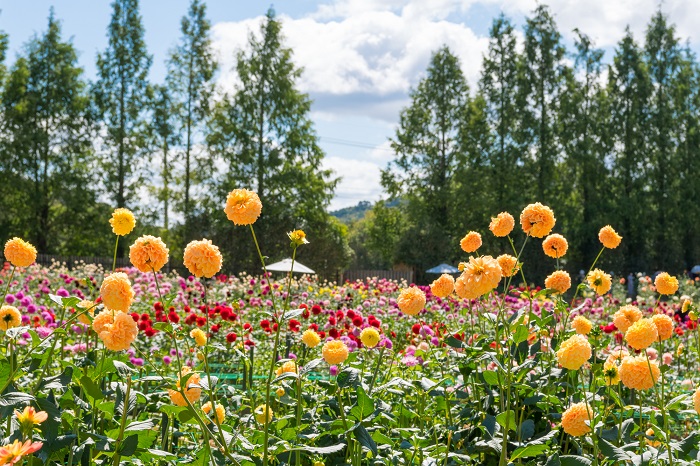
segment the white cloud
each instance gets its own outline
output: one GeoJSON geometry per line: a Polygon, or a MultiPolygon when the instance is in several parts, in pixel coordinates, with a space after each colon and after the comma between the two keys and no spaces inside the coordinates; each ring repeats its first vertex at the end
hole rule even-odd
{"type": "Polygon", "coordinates": [[[323,169],[331,169],[335,172],[336,176],[342,176],[341,182],[336,190],[336,195],[330,206],[330,211],[354,205],[363,200],[374,201],[378,200],[382,194],[382,190],[380,186],[380,171],[383,166],[373,162],[354,160],[333,156],[324,158],[323,169]]]}

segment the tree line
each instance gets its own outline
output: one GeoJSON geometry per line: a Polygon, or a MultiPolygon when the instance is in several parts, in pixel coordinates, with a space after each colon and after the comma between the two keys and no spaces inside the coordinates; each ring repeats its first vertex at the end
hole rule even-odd
{"type": "MultiPolygon", "coordinates": [[[[264,252],[283,255],[289,244],[286,232],[299,228],[307,229],[314,246],[300,253],[299,259],[327,275],[346,265],[351,255],[347,242],[347,228],[326,212],[338,179],[321,167],[323,155],[309,115],[311,100],[295,86],[301,71],[292,61],[292,51],[284,45],[281,25],[270,8],[257,34],[250,34],[247,46],[239,51],[236,58],[237,85],[232,93],[225,93],[214,84],[218,66],[211,47],[210,26],[203,0],[193,0],[181,21],[181,37],[167,58],[167,75],[164,83],[149,83],[148,75],[153,58],[147,51],[138,0],[114,0],[107,32],[108,46],[96,56],[97,78],[88,82],[77,60],[77,50],[62,35],[60,22],[51,10],[45,32],[30,39],[10,68],[5,65],[9,37],[0,31],[0,193],[0,242],[17,235],[32,241],[42,253],[70,255],[109,255],[113,238],[107,221],[113,208],[124,207],[137,211],[138,223],[132,239],[145,232],[161,234],[176,259],[190,240],[208,236],[223,249],[227,272],[257,271],[248,231],[236,230],[222,212],[227,192],[239,186],[256,190],[264,205],[264,215],[255,227],[264,252]]],[[[119,256],[125,256],[128,241],[120,243],[119,256]]]]}
{"type": "MultiPolygon", "coordinates": [[[[563,234],[571,245],[564,266],[575,274],[591,265],[601,248],[596,235],[601,227],[610,223],[624,238],[621,246],[603,259],[602,265],[617,273],[687,270],[699,262],[700,245],[695,236],[700,220],[700,178],[700,69],[695,53],[679,37],[661,10],[650,19],[642,43],[627,29],[607,65],[603,53],[585,33],[574,29],[574,49],[567,50],[549,7],[540,4],[524,24],[522,48],[514,24],[503,15],[494,19],[477,87],[470,89],[457,58],[446,46],[434,53],[423,79],[411,92],[411,103],[401,112],[399,125],[390,143],[397,156],[381,174],[386,196],[351,230],[350,243],[356,253],[355,266],[379,268],[403,265],[423,270],[443,262],[466,260],[459,248],[459,239],[472,229],[483,234],[485,254],[513,253],[507,242],[499,241],[488,232],[489,218],[505,210],[517,217],[525,205],[538,201],[553,207],[558,220],[554,231],[563,234]]],[[[544,260],[537,240],[530,242],[523,255],[530,278],[541,278],[554,267],[544,260]]]]}

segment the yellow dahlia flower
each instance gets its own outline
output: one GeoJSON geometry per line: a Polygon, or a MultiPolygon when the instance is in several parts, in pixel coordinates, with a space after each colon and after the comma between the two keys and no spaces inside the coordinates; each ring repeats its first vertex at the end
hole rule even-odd
{"type": "Polygon", "coordinates": [[[652,319],[642,318],[630,326],[625,334],[625,339],[631,347],[637,350],[642,350],[647,348],[656,341],[658,340],[658,330],[652,319]]]}
{"type": "Polygon", "coordinates": [[[656,361],[647,361],[647,358],[643,356],[628,356],[623,359],[619,369],[619,376],[622,383],[628,388],[640,390],[645,390],[653,387],[653,386],[660,376],[660,371],[656,361]]]}
{"type": "Polygon", "coordinates": [[[598,295],[602,295],[607,293],[610,289],[612,284],[611,276],[605,273],[599,269],[595,269],[588,273],[587,280],[589,285],[598,295]]]}
{"type": "Polygon", "coordinates": [[[617,329],[624,333],[626,332],[631,325],[641,319],[643,315],[641,311],[635,306],[629,305],[625,305],[620,308],[613,316],[613,322],[617,329]]]}
{"type": "Polygon", "coordinates": [[[605,225],[599,232],[598,238],[605,248],[613,249],[619,246],[622,238],[610,225],[605,225]]]}
{"type": "Polygon", "coordinates": [[[587,335],[592,329],[593,325],[590,320],[588,320],[585,316],[580,315],[575,317],[571,323],[572,328],[576,331],[577,334],[583,335],[587,335]]]}
{"type": "Polygon", "coordinates": [[[481,236],[478,232],[471,231],[460,241],[460,245],[463,251],[469,253],[475,252],[482,245],[482,241],[481,236]]]}
{"type": "Polygon", "coordinates": [[[578,370],[592,355],[592,349],[590,344],[586,337],[582,335],[577,334],[572,336],[563,342],[556,354],[558,362],[563,367],[570,370],[578,370]]]}
{"type": "Polygon", "coordinates": [[[544,252],[547,256],[554,258],[559,258],[563,257],[566,253],[568,249],[568,242],[562,235],[558,234],[552,234],[547,236],[543,242],[542,245],[544,252]]]}
{"type": "Polygon", "coordinates": [[[113,351],[123,351],[129,349],[131,345],[138,335],[138,327],[136,323],[129,314],[122,312],[113,312],[105,309],[97,316],[102,318],[98,321],[96,316],[93,326],[106,348],[113,351]],[[99,322],[96,327],[95,322],[99,322]]]}
{"type": "Polygon", "coordinates": [[[130,233],[134,228],[136,223],[135,218],[132,212],[124,207],[115,209],[109,222],[112,227],[113,233],[119,236],[124,236],[130,233]]]}
{"type": "Polygon", "coordinates": [[[137,239],[130,247],[129,257],[132,264],[140,271],[146,273],[153,271],[157,272],[169,261],[169,250],[160,237],[146,235],[137,239]]]}
{"type": "Polygon", "coordinates": [[[259,424],[266,424],[272,421],[274,414],[271,408],[267,407],[268,406],[264,404],[259,406],[254,410],[255,418],[259,424]]]}
{"type": "Polygon", "coordinates": [[[304,344],[308,347],[313,348],[317,346],[320,342],[320,336],[312,329],[307,329],[302,335],[301,339],[304,344]]]}
{"type": "Polygon", "coordinates": [[[379,343],[380,339],[380,335],[378,331],[373,327],[368,327],[363,329],[360,335],[360,339],[363,345],[369,348],[373,348],[379,343]]]}
{"type": "Polygon", "coordinates": [[[417,315],[420,311],[424,309],[426,302],[426,297],[423,291],[416,287],[412,286],[401,291],[399,296],[397,299],[397,303],[400,310],[405,314],[413,316],[417,315]]]}
{"type": "Polygon", "coordinates": [[[222,256],[217,246],[213,245],[209,239],[204,239],[200,241],[191,241],[186,247],[184,253],[184,265],[194,276],[210,278],[220,271],[222,264],[222,256]]]}
{"type": "MultiPolygon", "coordinates": [[[[220,403],[216,403],[216,408],[215,408],[217,420],[219,425],[223,423],[225,419],[225,410],[224,406],[220,403]]],[[[212,405],[210,401],[209,401],[202,405],[202,410],[205,414],[209,414],[212,409],[212,405]]]]}
{"type": "Polygon", "coordinates": [[[262,207],[261,201],[256,193],[245,189],[235,189],[228,194],[226,204],[224,211],[228,219],[237,225],[248,225],[252,224],[257,220],[261,213],[262,207]]]}
{"type": "Polygon", "coordinates": [[[5,330],[12,328],[17,327],[21,325],[21,316],[20,312],[16,307],[9,305],[3,305],[0,308],[0,329],[5,330]]]}
{"type": "Polygon", "coordinates": [[[496,217],[492,218],[489,227],[490,231],[497,237],[504,237],[511,233],[514,227],[515,222],[513,216],[506,212],[501,212],[496,217]]]}
{"type": "Polygon", "coordinates": [[[572,405],[562,414],[561,426],[566,433],[572,436],[582,436],[592,431],[586,423],[586,421],[591,422],[593,417],[586,402],[580,402],[572,405]]]}
{"type": "MultiPolygon", "coordinates": [[[[202,390],[199,386],[200,380],[200,375],[195,372],[187,380],[185,390],[184,388],[185,395],[190,403],[194,403],[200,399],[202,390]]],[[[183,366],[176,383],[178,390],[169,389],[168,392],[172,402],[178,406],[187,406],[187,403],[183,397],[179,390],[181,388],[180,379],[184,376],[192,372],[192,369],[188,366],[183,366]]]]}
{"type": "Polygon", "coordinates": [[[671,295],[676,293],[678,289],[679,285],[677,278],[673,276],[671,276],[666,272],[661,272],[655,279],[654,284],[658,293],[665,295],[671,295]]]}
{"type": "Polygon", "coordinates": [[[662,340],[670,339],[673,334],[674,323],[672,318],[667,315],[663,314],[656,314],[652,316],[652,320],[658,331],[658,338],[662,340]]]}
{"type": "Polygon", "coordinates": [[[4,256],[14,267],[27,267],[31,265],[36,261],[37,253],[36,248],[29,243],[17,237],[14,237],[6,242],[4,249],[4,256]]]}
{"type": "Polygon", "coordinates": [[[333,365],[339,364],[345,361],[349,354],[349,350],[345,343],[339,340],[330,340],[325,343],[322,348],[322,355],[324,359],[328,364],[333,365]]]}
{"type": "Polygon", "coordinates": [[[519,267],[517,263],[517,258],[508,254],[504,254],[497,257],[496,259],[501,269],[502,275],[505,277],[510,277],[514,275],[519,271],[519,267]]]}
{"type": "Polygon", "coordinates": [[[475,258],[470,256],[469,263],[465,264],[462,274],[455,283],[455,289],[460,297],[471,299],[477,298],[488,293],[498,285],[502,277],[502,273],[501,268],[497,260],[488,255],[475,258]],[[461,282],[458,286],[457,282],[461,282]]]}
{"type": "Polygon", "coordinates": [[[103,282],[100,289],[100,295],[105,306],[110,309],[117,311],[128,312],[134,300],[134,292],[127,275],[122,272],[116,272],[104,278],[103,282]]]}
{"type": "Polygon", "coordinates": [[[523,231],[528,235],[538,238],[542,238],[546,236],[550,233],[556,222],[553,212],[549,207],[538,202],[527,206],[526,206],[520,216],[520,221],[523,231]]]}
{"type": "Polygon", "coordinates": [[[438,279],[434,280],[430,286],[432,294],[440,298],[444,298],[450,295],[454,291],[455,280],[453,276],[448,274],[442,274],[438,279]]]}
{"type": "Polygon", "coordinates": [[[206,345],[207,341],[207,336],[201,329],[197,328],[196,328],[192,330],[191,329],[190,335],[195,341],[196,345],[201,347],[206,345]]]}
{"type": "Polygon", "coordinates": [[[571,280],[570,276],[567,272],[562,270],[558,270],[550,274],[545,280],[545,288],[553,290],[558,294],[562,294],[566,292],[571,286],[571,280]]]}

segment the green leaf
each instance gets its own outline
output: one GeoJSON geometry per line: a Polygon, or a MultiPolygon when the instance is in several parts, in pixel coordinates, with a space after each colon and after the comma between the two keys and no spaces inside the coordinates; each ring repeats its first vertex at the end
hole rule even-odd
{"type": "Polygon", "coordinates": [[[125,363],[114,359],[113,363],[118,373],[123,377],[130,377],[134,372],[135,374],[135,370],[125,363]]]}
{"type": "Polygon", "coordinates": [[[303,446],[290,449],[290,451],[302,451],[314,454],[325,454],[336,453],[341,451],[347,446],[343,443],[333,445],[324,447],[303,446]]]}
{"type": "Polygon", "coordinates": [[[0,416],[4,419],[12,415],[14,409],[31,403],[35,401],[34,396],[21,392],[12,392],[0,396],[0,416]]]}
{"type": "Polygon", "coordinates": [[[172,333],[173,331],[173,327],[171,323],[169,322],[158,322],[154,324],[153,323],[152,327],[157,330],[162,331],[166,333],[172,333]]]}
{"type": "Polygon", "coordinates": [[[522,342],[527,340],[529,333],[528,326],[520,324],[516,329],[516,331],[513,338],[514,338],[514,342],[516,345],[521,343],[522,342]]]}
{"type": "Polygon", "coordinates": [[[510,458],[511,462],[512,461],[519,458],[525,458],[530,457],[537,456],[545,452],[549,448],[545,445],[527,445],[529,446],[519,448],[515,450],[510,458]]]}
{"type": "Polygon", "coordinates": [[[80,384],[81,384],[86,394],[94,400],[99,400],[104,398],[104,394],[96,383],[92,379],[87,376],[83,376],[80,380],[80,384]]]}
{"type": "Polygon", "coordinates": [[[41,381],[38,390],[46,389],[63,389],[69,384],[72,379],[73,371],[73,366],[67,366],[61,374],[55,376],[49,377],[41,381]]]}
{"type": "Polygon", "coordinates": [[[138,435],[131,435],[124,440],[121,446],[120,451],[121,456],[132,456],[135,452],[138,446],[138,435]]]}
{"type": "Polygon", "coordinates": [[[133,421],[125,428],[125,432],[134,431],[151,430],[154,426],[153,421],[149,419],[144,421],[133,421]]]}
{"type": "Polygon", "coordinates": [[[356,439],[360,442],[361,445],[367,448],[372,452],[373,456],[376,456],[378,452],[377,445],[370,435],[366,429],[362,424],[358,424],[353,431],[356,439]]]}
{"type": "Polygon", "coordinates": [[[497,385],[499,385],[499,379],[498,375],[495,371],[491,370],[487,370],[482,373],[482,375],[486,383],[492,386],[497,385]]]}
{"type": "Polygon", "coordinates": [[[534,435],[535,429],[535,425],[533,420],[527,418],[518,428],[518,436],[521,441],[525,441],[529,439],[534,435]]]}
{"type": "Polygon", "coordinates": [[[516,426],[515,411],[511,410],[499,414],[496,418],[496,420],[504,429],[516,431],[516,426]]]}
{"type": "Polygon", "coordinates": [[[350,416],[357,420],[361,421],[369,416],[374,410],[374,404],[373,400],[369,397],[361,386],[357,386],[357,400],[356,404],[350,411],[350,416]]]}
{"type": "Polygon", "coordinates": [[[360,381],[360,370],[350,367],[346,367],[337,375],[336,382],[339,388],[344,388],[352,386],[357,386],[360,381]]]}
{"type": "Polygon", "coordinates": [[[282,320],[290,320],[293,318],[297,317],[303,313],[305,309],[299,309],[289,310],[284,313],[282,317],[282,320]]]}
{"type": "Polygon", "coordinates": [[[615,446],[603,438],[598,436],[598,446],[602,454],[607,458],[614,461],[619,462],[623,462],[632,461],[625,451],[615,446]]]}

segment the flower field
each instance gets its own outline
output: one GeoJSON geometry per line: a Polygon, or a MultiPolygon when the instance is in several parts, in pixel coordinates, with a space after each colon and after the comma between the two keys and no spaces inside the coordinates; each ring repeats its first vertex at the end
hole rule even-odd
{"type": "MultiPolygon", "coordinates": [[[[525,207],[519,222],[526,235],[525,244],[515,245],[510,237],[517,221],[503,212],[482,229],[502,239],[502,251],[481,251],[481,234],[469,231],[460,244],[465,253],[459,277],[443,275],[426,287],[377,279],[340,284],[317,281],[314,276],[228,276],[220,274],[222,259],[215,245],[205,239],[188,244],[183,260],[191,275],[183,277],[158,271],[168,260],[168,246],[154,236],[142,236],[129,245],[133,267],[109,271],[91,264],[38,266],[34,246],[15,237],[5,245],[6,264],[0,274],[4,300],[0,315],[5,354],[0,357],[0,412],[4,421],[0,464],[62,464],[415,465],[507,465],[700,464],[698,427],[700,335],[697,328],[698,283],[664,273],[639,279],[638,297],[627,299],[625,283],[592,266],[583,283],[577,284],[558,264],[568,248],[565,237],[552,232],[557,223],[551,209],[538,203],[525,207]],[[540,286],[526,284],[527,265],[518,260],[524,248],[539,248],[553,271],[540,286]]],[[[237,228],[250,229],[250,248],[258,248],[253,227],[263,207],[253,192],[237,189],[229,195],[225,213],[237,228]]],[[[136,219],[126,209],[116,209],[111,221],[117,242],[132,231],[136,219]]],[[[289,233],[290,254],[313,245],[313,236],[299,230],[289,233]]],[[[608,225],[600,230],[601,254],[625,241],[608,225]]]]}

